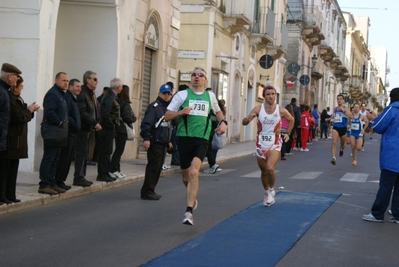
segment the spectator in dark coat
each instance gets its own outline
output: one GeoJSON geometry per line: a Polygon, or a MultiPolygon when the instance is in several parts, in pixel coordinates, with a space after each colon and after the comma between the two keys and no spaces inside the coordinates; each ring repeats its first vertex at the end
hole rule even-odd
{"type": "Polygon", "coordinates": [[[81,130],[78,134],[75,150],[75,168],[73,185],[77,186],[88,187],[93,183],[85,179],[86,175],[86,167],[87,165],[89,145],[93,131],[101,131],[103,127],[98,123],[99,115],[99,104],[97,101],[94,91],[98,85],[97,75],[95,72],[88,70],[83,74],[83,85],[81,88],[81,92],[77,98],[81,119],[81,130]]]}
{"type": "MultiPolygon", "coordinates": [[[[5,62],[2,66],[0,76],[0,155],[7,149],[7,138],[10,116],[10,97],[8,92],[11,87],[16,85],[18,79],[21,72],[19,69],[12,65],[5,62]]],[[[2,159],[0,156],[0,204],[1,205],[5,202],[10,202],[6,200],[5,195],[7,176],[6,170],[7,168],[7,164],[6,159],[2,159]]]]}
{"type": "Polygon", "coordinates": [[[63,162],[57,168],[55,176],[57,186],[63,189],[67,190],[71,189],[71,186],[66,185],[65,182],[68,176],[70,168],[71,163],[73,160],[75,152],[75,148],[77,140],[77,136],[81,128],[81,121],[80,114],[77,102],[77,97],[81,91],[81,84],[79,80],[75,79],[70,79],[68,89],[65,95],[65,100],[67,104],[68,108],[68,141],[67,146],[62,148],[60,156],[60,162],[63,162]]]}
{"type": "Polygon", "coordinates": [[[6,160],[6,168],[2,171],[6,171],[6,177],[5,198],[1,201],[5,203],[20,202],[20,200],[16,198],[16,183],[20,159],[28,157],[28,149],[27,134],[28,130],[27,123],[34,117],[34,113],[41,107],[34,102],[28,107],[20,95],[23,88],[23,78],[20,77],[15,87],[12,87],[11,91],[10,108],[10,121],[8,135],[8,149],[0,155],[2,158],[6,160]]]}
{"type": "Polygon", "coordinates": [[[117,95],[121,92],[123,86],[122,82],[119,78],[115,78],[111,80],[110,89],[107,93],[102,100],[100,108],[100,122],[102,129],[100,136],[100,144],[97,168],[98,173],[97,177],[97,181],[101,181],[110,182],[117,180],[110,176],[110,157],[112,153],[113,147],[113,142],[115,135],[115,131],[119,126],[121,122],[120,115],[120,107],[117,95]]]}
{"type": "MultiPolygon", "coordinates": [[[[46,94],[43,101],[43,121],[51,125],[58,126],[62,126],[68,123],[68,108],[64,98],[65,92],[68,88],[68,78],[67,73],[61,72],[56,75],[54,85],[46,94]]],[[[65,193],[67,190],[57,187],[55,179],[55,174],[59,161],[60,155],[62,148],[61,146],[52,146],[48,145],[44,141],[44,152],[39,171],[40,179],[39,188],[38,192],[44,194],[55,195],[59,193],[65,193]]],[[[68,131],[67,127],[65,130],[68,131]]]]}
{"type": "Polygon", "coordinates": [[[127,139],[127,132],[126,128],[125,123],[131,128],[133,128],[133,123],[137,120],[130,105],[129,87],[127,85],[123,85],[122,90],[119,94],[118,97],[120,108],[120,122],[119,126],[116,130],[115,139],[115,150],[112,156],[110,167],[110,172],[115,176],[112,178],[123,178],[127,176],[121,172],[120,166],[120,162],[122,154],[123,154],[127,139]]]}
{"type": "Polygon", "coordinates": [[[292,98],[291,101],[290,105],[292,105],[293,109],[295,122],[294,123],[294,127],[296,135],[296,148],[299,149],[300,139],[301,141],[301,137],[300,135],[301,131],[299,127],[300,122],[301,118],[301,113],[300,109],[296,104],[297,101],[296,98],[292,98]]]}

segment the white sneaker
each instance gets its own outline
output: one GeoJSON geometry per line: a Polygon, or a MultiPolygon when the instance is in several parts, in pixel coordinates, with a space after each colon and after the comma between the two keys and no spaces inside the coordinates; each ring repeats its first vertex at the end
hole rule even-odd
{"type": "Polygon", "coordinates": [[[296,151],[300,150],[296,147],[292,148],[292,150],[296,151]]]}
{"type": "Polygon", "coordinates": [[[307,148],[303,149],[302,147],[300,150],[300,151],[304,152],[308,152],[310,150],[307,148]]]}
{"type": "Polygon", "coordinates": [[[364,215],[362,217],[363,220],[373,222],[377,222],[382,223],[385,221],[383,220],[376,219],[370,212],[370,214],[364,215]]]}
{"type": "Polygon", "coordinates": [[[223,169],[219,167],[217,170],[217,172],[219,172],[223,170],[223,169]]]}
{"type": "Polygon", "coordinates": [[[184,218],[182,223],[188,225],[192,225],[192,226],[194,225],[193,220],[193,216],[191,212],[187,212],[184,214],[184,218]]]}
{"type": "Polygon", "coordinates": [[[393,217],[389,217],[388,221],[392,223],[396,223],[399,224],[399,221],[397,220],[393,217]]]}
{"type": "Polygon", "coordinates": [[[120,173],[116,171],[117,172],[110,173],[111,177],[119,179],[117,178],[123,178],[123,177],[120,173]]]}
{"type": "Polygon", "coordinates": [[[265,197],[263,203],[265,207],[268,207],[275,203],[275,199],[272,192],[269,190],[265,192],[265,197]]]}
{"type": "Polygon", "coordinates": [[[168,171],[171,167],[164,164],[163,163],[162,170],[163,171],[168,171]]]}
{"type": "Polygon", "coordinates": [[[211,168],[212,170],[212,174],[216,173],[216,172],[219,167],[219,165],[218,164],[214,164],[211,168]]]}
{"type": "Polygon", "coordinates": [[[214,169],[210,168],[205,170],[202,172],[209,174],[213,174],[213,170],[214,169]]]}
{"type": "Polygon", "coordinates": [[[124,173],[120,172],[119,173],[122,177],[123,178],[127,177],[126,176],[124,173]]]}

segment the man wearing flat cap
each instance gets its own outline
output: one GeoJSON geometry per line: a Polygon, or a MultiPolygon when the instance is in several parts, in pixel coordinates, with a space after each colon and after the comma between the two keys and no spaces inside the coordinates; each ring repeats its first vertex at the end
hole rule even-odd
{"type": "MultiPolygon", "coordinates": [[[[0,79],[0,153],[3,153],[3,151],[7,150],[7,139],[8,129],[10,114],[10,96],[9,89],[14,86],[16,86],[17,81],[21,72],[17,67],[8,63],[4,63],[1,68],[0,79]]],[[[7,160],[0,158],[0,206],[5,198],[5,182],[6,184],[5,170],[7,169],[5,165],[7,160]]]]}
{"type": "Polygon", "coordinates": [[[380,149],[379,155],[380,175],[379,188],[374,202],[371,209],[371,213],[362,216],[364,220],[374,222],[384,222],[384,215],[388,208],[391,198],[391,211],[392,217],[387,218],[389,222],[399,224],[399,188],[397,188],[399,185],[399,150],[397,145],[399,142],[399,122],[398,118],[399,114],[399,88],[393,88],[390,93],[390,104],[383,110],[381,114],[374,119],[370,124],[374,132],[381,134],[380,149]]]}

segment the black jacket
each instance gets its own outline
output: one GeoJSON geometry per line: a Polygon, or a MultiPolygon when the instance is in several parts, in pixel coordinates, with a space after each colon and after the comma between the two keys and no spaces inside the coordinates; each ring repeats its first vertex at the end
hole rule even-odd
{"type": "Polygon", "coordinates": [[[94,100],[96,97],[93,90],[89,89],[86,85],[83,85],[77,99],[80,113],[81,121],[81,130],[86,132],[90,132],[95,126],[98,122],[97,114],[98,114],[97,108],[95,104],[94,100]]]}
{"type": "Polygon", "coordinates": [[[7,150],[3,154],[2,158],[13,159],[28,158],[28,152],[27,131],[28,133],[27,124],[30,120],[31,121],[34,115],[27,107],[27,105],[21,97],[11,94],[10,109],[10,121],[8,135],[8,142],[9,146],[7,150]]]}
{"type": "Polygon", "coordinates": [[[126,129],[124,123],[128,124],[132,129],[133,127],[133,125],[132,125],[136,120],[138,118],[136,118],[130,105],[131,104],[129,101],[125,101],[125,102],[120,103],[120,116],[121,116],[120,120],[120,125],[117,130],[117,133],[123,134],[127,134],[126,129]]]}
{"type": "Polygon", "coordinates": [[[119,127],[120,123],[120,105],[115,93],[111,90],[109,90],[107,94],[103,97],[100,108],[100,124],[103,129],[116,129],[119,127]]]}
{"type": "Polygon", "coordinates": [[[141,130],[140,134],[144,141],[149,141],[153,144],[166,145],[170,141],[171,133],[171,127],[169,122],[165,122],[164,120],[160,120],[166,112],[167,107],[169,103],[163,100],[163,99],[159,97],[148,106],[143,119],[141,123],[141,130]],[[157,122],[159,124],[157,128],[156,126],[157,122]]]}
{"type": "Polygon", "coordinates": [[[300,108],[296,106],[296,104],[291,102],[290,105],[292,105],[293,109],[295,122],[294,123],[294,128],[297,128],[299,125],[300,124],[301,116],[300,108]]]}
{"type": "Polygon", "coordinates": [[[77,101],[77,98],[68,90],[65,94],[65,100],[67,104],[68,108],[69,126],[68,124],[69,130],[69,132],[74,133],[78,133],[81,129],[81,121],[80,114],[77,101]]]}
{"type": "Polygon", "coordinates": [[[3,151],[7,149],[7,140],[8,128],[10,116],[10,99],[9,92],[8,92],[11,86],[2,80],[0,80],[0,151],[3,151]]]}

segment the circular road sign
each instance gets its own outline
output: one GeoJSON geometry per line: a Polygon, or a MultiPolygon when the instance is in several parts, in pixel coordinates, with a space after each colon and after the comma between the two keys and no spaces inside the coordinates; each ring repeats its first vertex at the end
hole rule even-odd
{"type": "Polygon", "coordinates": [[[273,64],[273,60],[272,56],[266,54],[262,56],[261,57],[259,60],[259,64],[263,69],[267,69],[271,68],[273,64]]]}
{"type": "Polygon", "coordinates": [[[295,84],[293,80],[292,82],[292,77],[288,77],[287,79],[286,77],[286,85],[288,88],[292,88],[294,85],[295,84]]]}
{"type": "Polygon", "coordinates": [[[294,74],[295,75],[299,72],[300,68],[300,67],[297,63],[293,62],[289,64],[288,63],[287,70],[290,74],[294,74]]]}
{"type": "Polygon", "coordinates": [[[299,79],[300,83],[303,85],[308,85],[310,81],[310,79],[308,75],[302,75],[299,79]]]}

